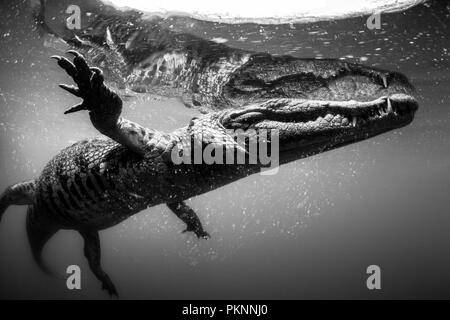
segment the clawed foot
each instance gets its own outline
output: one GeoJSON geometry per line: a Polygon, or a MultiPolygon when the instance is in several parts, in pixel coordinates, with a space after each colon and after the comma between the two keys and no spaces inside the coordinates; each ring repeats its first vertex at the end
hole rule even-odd
{"type": "Polygon", "coordinates": [[[120,115],[122,107],[122,102],[119,96],[104,85],[104,78],[103,73],[99,68],[93,67],[89,67],[84,57],[76,51],[71,50],[66,53],[74,55],[73,63],[64,57],[58,56],[52,56],[53,59],[57,60],[59,66],[65,70],[68,75],[72,77],[77,86],[62,84],[58,85],[63,89],[74,95],[83,99],[81,103],[67,110],[65,114],[86,110],[90,111],[91,119],[96,127],[105,128],[109,126],[114,125],[120,115]]]}
{"type": "Polygon", "coordinates": [[[103,282],[102,283],[102,290],[103,290],[107,291],[111,298],[115,296],[118,300],[119,296],[118,293],[113,283],[108,279],[103,282]]]}
{"type": "Polygon", "coordinates": [[[190,232],[194,232],[196,236],[200,239],[200,238],[205,239],[211,238],[211,237],[208,232],[207,232],[202,229],[196,229],[188,227],[188,228],[181,232],[183,233],[190,232]]]}

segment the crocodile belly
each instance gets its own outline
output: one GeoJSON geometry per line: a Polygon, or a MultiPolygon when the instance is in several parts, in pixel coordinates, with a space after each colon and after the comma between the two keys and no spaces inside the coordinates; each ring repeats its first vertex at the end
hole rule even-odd
{"type": "Polygon", "coordinates": [[[144,163],[140,157],[111,140],[107,139],[93,139],[79,142],[63,150],[47,164],[37,183],[37,191],[35,197],[35,205],[53,215],[62,224],[70,228],[86,226],[100,228],[107,228],[146,208],[148,204],[146,198],[138,194],[139,181],[137,173],[141,170],[144,163]]]}

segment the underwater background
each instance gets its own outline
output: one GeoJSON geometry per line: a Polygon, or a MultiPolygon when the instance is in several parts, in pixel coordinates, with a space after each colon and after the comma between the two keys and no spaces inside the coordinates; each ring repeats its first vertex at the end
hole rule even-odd
{"type": "MultiPolygon", "coordinates": [[[[165,22],[171,30],[190,33],[238,48],[300,57],[335,58],[404,73],[414,85],[420,106],[414,121],[410,125],[367,140],[285,165],[273,176],[254,175],[188,201],[197,213],[212,238],[198,241],[192,234],[182,234],[185,225],[163,205],[150,208],[114,227],[101,232],[102,264],[124,299],[291,299],[314,298],[450,298],[450,35],[450,3],[446,1],[428,1],[405,11],[381,14],[381,29],[369,30],[366,25],[367,16],[303,23],[289,23],[272,25],[208,22],[185,17],[171,17],[165,22]],[[366,268],[373,264],[380,265],[382,289],[371,291],[366,288],[366,268]]],[[[64,110],[78,102],[56,86],[69,80],[49,56],[61,53],[43,39],[34,25],[28,1],[5,0],[0,5],[0,190],[16,182],[37,177],[46,163],[63,148],[78,140],[98,135],[86,113],[63,115],[64,110]]],[[[68,291],[64,279],[52,278],[42,273],[32,259],[25,228],[26,207],[13,206],[6,211],[0,225],[0,298],[67,299],[104,299],[108,297],[89,269],[84,255],[81,236],[75,231],[59,231],[44,249],[44,257],[52,269],[63,275],[67,266],[77,264],[82,269],[82,291],[68,291]]],[[[184,107],[177,99],[140,95],[125,101],[123,116],[148,127],[169,131],[186,125],[199,112],[184,107]]]]}

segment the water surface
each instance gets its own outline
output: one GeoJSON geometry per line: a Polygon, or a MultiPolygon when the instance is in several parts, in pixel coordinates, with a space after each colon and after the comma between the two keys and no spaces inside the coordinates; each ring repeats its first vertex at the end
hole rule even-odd
{"type": "MultiPolygon", "coordinates": [[[[198,213],[213,238],[200,242],[191,235],[180,233],[184,226],[165,206],[153,207],[108,230],[101,232],[103,265],[114,281],[122,298],[248,299],[351,298],[450,298],[450,196],[450,121],[449,6],[443,1],[431,1],[402,12],[382,15],[382,29],[367,30],[365,17],[301,24],[264,25],[250,24],[223,24],[183,18],[168,18],[166,23],[172,30],[188,32],[238,48],[304,57],[337,58],[403,72],[416,87],[420,108],[412,125],[364,141],[283,166],[275,177],[255,175],[193,199],[189,203],[198,213]],[[373,263],[382,268],[382,290],[375,292],[366,289],[366,268],[373,263]]],[[[0,8],[0,189],[16,182],[36,177],[52,156],[72,142],[97,135],[85,112],[64,117],[63,111],[78,101],[58,88],[57,84],[69,80],[49,57],[56,51],[44,45],[33,25],[28,7],[24,1],[2,1],[0,8]]],[[[25,231],[25,207],[10,207],[0,224],[0,298],[108,298],[89,269],[83,255],[81,236],[72,231],[60,231],[47,245],[44,255],[52,268],[62,274],[68,265],[77,263],[82,269],[82,291],[67,291],[65,281],[44,276],[33,262],[25,231]]],[[[124,116],[152,128],[169,131],[187,124],[197,111],[183,107],[177,100],[143,96],[126,102],[124,116]]]]}

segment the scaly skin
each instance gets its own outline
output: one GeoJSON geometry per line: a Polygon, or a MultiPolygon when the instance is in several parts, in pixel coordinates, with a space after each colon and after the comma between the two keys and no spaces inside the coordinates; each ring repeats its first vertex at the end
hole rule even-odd
{"type": "MultiPolygon", "coordinates": [[[[97,138],[79,142],[65,149],[50,161],[36,181],[10,187],[0,198],[0,217],[10,204],[28,204],[27,230],[34,257],[43,270],[48,270],[41,260],[42,247],[58,229],[73,229],[79,231],[85,242],[85,255],[93,272],[110,295],[117,295],[117,290],[107,274],[103,271],[100,261],[100,244],[98,231],[112,226],[149,207],[164,203],[187,225],[186,231],[193,231],[198,238],[209,237],[195,212],[185,204],[184,200],[220,187],[259,171],[262,167],[261,162],[238,164],[176,164],[173,160],[173,151],[178,152],[186,140],[201,143],[204,148],[211,144],[219,145],[228,151],[242,152],[228,133],[226,129],[276,129],[279,134],[280,162],[284,163],[364,139],[407,124],[412,121],[417,104],[411,94],[411,86],[403,76],[394,77],[390,89],[375,83],[369,74],[365,79],[359,74],[345,81],[352,81],[352,86],[342,86],[339,94],[351,98],[346,100],[321,100],[285,98],[271,99],[236,108],[213,112],[191,120],[190,124],[171,133],[165,133],[143,127],[121,117],[122,102],[118,95],[104,85],[101,69],[89,67],[83,56],[74,51],[69,51],[74,57],[73,63],[64,57],[54,56],[58,63],[75,82],[77,86],[59,85],[63,89],[83,99],[82,103],[70,109],[65,113],[88,110],[92,123],[106,138],[97,138]],[[361,96],[367,97],[362,101],[356,101],[361,96]]],[[[337,72],[333,67],[339,68],[338,64],[328,63],[328,73],[337,72]]],[[[322,72],[326,71],[322,62],[318,62],[322,72]]],[[[307,87],[310,81],[304,79],[302,85],[307,87]]]]}
{"type": "MultiPolygon", "coordinates": [[[[129,91],[146,92],[171,97],[179,97],[188,106],[198,108],[203,111],[230,109],[278,98],[343,101],[352,99],[360,101],[370,101],[374,95],[388,95],[401,92],[409,92],[406,80],[401,74],[367,67],[338,60],[324,59],[301,59],[289,56],[277,56],[234,48],[185,33],[175,32],[168,27],[163,19],[148,16],[136,11],[121,11],[95,0],[84,1],[80,10],[93,13],[81,30],[66,30],[63,19],[59,24],[52,22],[51,16],[46,17],[46,5],[50,8],[52,0],[35,7],[35,19],[45,32],[65,41],[74,48],[82,52],[90,64],[102,67],[113,85],[129,91]],[[376,92],[368,91],[367,87],[373,88],[376,92]]],[[[53,1],[53,6],[58,5],[53,1]]]]}

